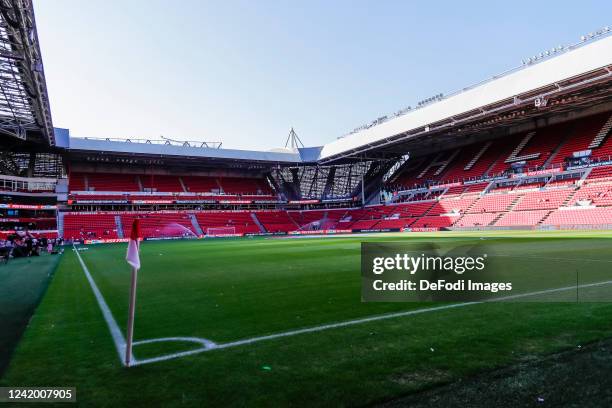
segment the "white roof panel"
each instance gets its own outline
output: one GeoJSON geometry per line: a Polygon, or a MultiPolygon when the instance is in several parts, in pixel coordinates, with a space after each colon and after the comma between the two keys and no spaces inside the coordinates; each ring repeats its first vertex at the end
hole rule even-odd
{"type": "Polygon", "coordinates": [[[300,162],[301,160],[299,153],[287,152],[273,152],[230,149],[179,146],[173,145],[102,140],[71,137],[69,139],[69,149],[74,150],[80,150],[96,152],[108,152],[127,153],[144,154],[166,156],[183,156],[207,158],[246,160],[276,162],[300,162]]]}
{"type": "Polygon", "coordinates": [[[420,128],[439,121],[471,111],[475,109],[526,93],[560,81],[566,80],[612,64],[612,35],[599,40],[590,42],[546,60],[525,67],[467,90],[448,97],[440,101],[406,113],[381,124],[357,132],[327,144],[323,148],[321,154],[321,160],[405,132],[420,128]]]}

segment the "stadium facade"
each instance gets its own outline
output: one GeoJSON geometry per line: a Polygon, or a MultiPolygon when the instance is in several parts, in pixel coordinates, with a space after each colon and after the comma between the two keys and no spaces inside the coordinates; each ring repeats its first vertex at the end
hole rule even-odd
{"type": "Polygon", "coordinates": [[[368,231],[415,231],[449,229],[521,229],[612,228],[612,36],[607,28],[581,39],[578,43],[554,48],[524,61],[522,66],[446,96],[440,94],[388,116],[383,116],[324,146],[287,148],[264,152],[221,148],[221,143],[77,138],[67,129],[53,128],[32,5],[28,0],[13,0],[10,7],[0,7],[0,38],[7,52],[0,57],[4,70],[12,74],[0,77],[0,126],[2,149],[0,160],[0,235],[6,236],[20,230],[72,240],[110,242],[126,239],[134,217],[140,217],[145,238],[344,233],[368,231]]]}

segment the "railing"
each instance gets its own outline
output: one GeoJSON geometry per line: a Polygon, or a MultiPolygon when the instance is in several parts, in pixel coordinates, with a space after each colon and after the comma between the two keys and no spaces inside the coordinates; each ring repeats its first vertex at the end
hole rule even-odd
{"type": "Polygon", "coordinates": [[[220,149],[223,142],[190,141],[180,141],[162,137],[162,139],[121,138],[109,138],[87,137],[81,138],[85,140],[94,140],[114,142],[135,143],[178,146],[183,147],[207,148],[220,149]]]}
{"type": "MultiPolygon", "coordinates": [[[[612,156],[608,155],[606,156],[599,156],[594,158],[590,158],[588,162],[582,165],[568,165],[560,163],[543,166],[524,167],[522,173],[514,173],[519,175],[523,174],[529,177],[529,173],[542,172],[545,176],[545,172],[559,169],[562,171],[569,171],[592,167],[597,167],[601,165],[612,164],[612,156]]],[[[402,191],[430,188],[429,189],[456,183],[463,184],[470,184],[478,182],[484,182],[493,180],[500,177],[511,176],[512,173],[504,172],[500,172],[495,174],[484,176],[464,178],[459,178],[433,181],[421,184],[415,184],[411,186],[401,186],[401,190],[396,189],[391,191],[402,191]]],[[[539,175],[534,174],[531,176],[535,177],[539,175]]]]}
{"type": "Polygon", "coordinates": [[[0,175],[0,190],[14,192],[27,192],[31,193],[44,192],[54,192],[57,184],[57,179],[36,178],[18,177],[16,176],[0,175]]]}
{"type": "Polygon", "coordinates": [[[541,62],[583,46],[596,38],[602,38],[612,34],[612,32],[609,27],[605,27],[597,31],[595,35],[582,36],[579,42],[566,46],[555,47],[553,52],[547,51],[533,58],[528,58],[520,65],[502,72],[491,77],[447,94],[439,94],[427,99],[431,101],[428,103],[420,103],[414,108],[409,106],[391,114],[384,115],[369,123],[362,125],[338,138],[342,138],[358,132],[384,123],[392,119],[422,108],[431,104],[451,97],[462,93],[526,68],[527,67],[541,62]]]}
{"type": "MultiPolygon", "coordinates": [[[[454,184],[461,185],[465,185],[474,184],[480,182],[502,181],[507,182],[546,177],[557,175],[559,173],[547,173],[559,169],[562,174],[558,175],[562,177],[573,171],[579,171],[606,165],[612,165],[612,155],[604,155],[593,158],[589,158],[588,163],[574,165],[560,164],[554,164],[546,166],[538,166],[523,168],[523,173],[514,173],[502,172],[495,175],[458,179],[433,181],[419,185],[407,186],[402,186],[397,189],[388,190],[385,192],[392,196],[391,191],[400,194],[410,194],[416,191],[426,189],[430,190],[438,188],[442,189],[446,186],[454,184]],[[514,178],[511,176],[517,174],[514,178]]],[[[390,202],[387,196],[387,202],[390,202]]]]}

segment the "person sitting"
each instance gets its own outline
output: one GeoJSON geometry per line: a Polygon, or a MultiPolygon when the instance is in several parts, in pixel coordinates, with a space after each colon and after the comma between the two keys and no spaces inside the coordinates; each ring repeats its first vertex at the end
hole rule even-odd
{"type": "Polygon", "coordinates": [[[0,260],[4,261],[5,264],[8,263],[10,257],[12,252],[13,246],[12,242],[9,240],[4,240],[0,242],[0,260]]]}

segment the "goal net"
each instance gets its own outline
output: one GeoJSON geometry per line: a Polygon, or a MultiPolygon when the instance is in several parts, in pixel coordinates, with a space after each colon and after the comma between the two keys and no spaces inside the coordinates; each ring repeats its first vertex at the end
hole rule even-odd
{"type": "Polygon", "coordinates": [[[236,232],[235,227],[231,226],[232,227],[215,227],[207,228],[206,231],[206,235],[209,236],[221,236],[234,235],[236,232]]]}

